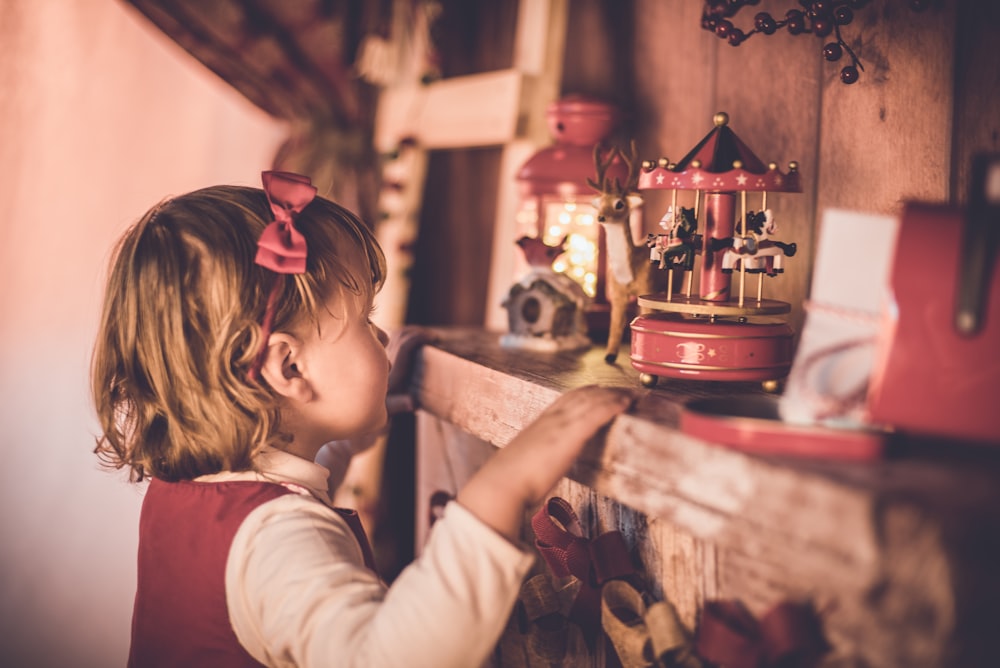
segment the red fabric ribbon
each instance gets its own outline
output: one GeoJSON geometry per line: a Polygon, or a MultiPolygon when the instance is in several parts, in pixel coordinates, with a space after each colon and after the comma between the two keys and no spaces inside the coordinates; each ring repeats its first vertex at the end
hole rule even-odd
{"type": "Polygon", "coordinates": [[[569,503],[560,497],[552,497],[533,517],[531,522],[536,538],[535,545],[555,577],[574,576],[580,580],[581,586],[570,612],[570,618],[584,629],[588,640],[592,640],[600,629],[600,588],[609,579],[631,576],[636,571],[620,531],[609,531],[590,541],[583,537],[582,525],[569,503]]]}
{"type": "Polygon", "coordinates": [[[294,219],[316,196],[317,190],[308,177],[288,172],[272,171],[264,171],[262,175],[263,188],[268,199],[274,219],[265,229],[258,240],[258,251],[254,261],[259,265],[281,274],[300,274],[306,272],[307,245],[304,236],[295,228],[294,219]]]}
{"type": "Polygon", "coordinates": [[[706,601],[697,633],[696,650],[701,658],[728,668],[814,668],[830,648],[822,632],[820,621],[811,605],[784,601],[768,611],[759,621],[737,600],[706,601]]]}
{"type": "MultiPolygon", "coordinates": [[[[306,272],[307,248],[306,238],[295,228],[295,217],[315,198],[317,191],[308,177],[290,172],[274,171],[264,171],[261,175],[263,187],[275,220],[266,226],[258,240],[258,248],[254,262],[278,274],[301,274],[306,272]]],[[[261,325],[262,329],[262,344],[248,375],[250,379],[256,379],[266,356],[269,337],[272,331],[277,298],[282,286],[282,281],[272,280],[261,325]]]]}

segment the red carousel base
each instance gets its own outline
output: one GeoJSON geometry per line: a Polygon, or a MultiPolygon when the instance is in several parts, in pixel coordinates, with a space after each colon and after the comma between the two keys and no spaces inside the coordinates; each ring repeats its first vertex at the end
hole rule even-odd
{"type": "Polygon", "coordinates": [[[644,386],[653,387],[660,376],[720,381],[777,381],[788,375],[792,362],[792,329],[784,323],[766,324],[706,317],[685,317],[676,313],[665,312],[638,316],[631,322],[631,364],[640,374],[640,380],[644,386]]]}

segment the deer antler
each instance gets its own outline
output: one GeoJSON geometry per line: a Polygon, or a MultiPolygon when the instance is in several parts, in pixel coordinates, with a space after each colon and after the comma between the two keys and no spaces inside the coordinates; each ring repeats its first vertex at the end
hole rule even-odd
{"type": "Polygon", "coordinates": [[[608,153],[605,162],[600,159],[601,145],[595,145],[593,155],[597,179],[587,179],[587,183],[598,192],[611,195],[622,196],[635,191],[638,183],[640,162],[636,142],[632,140],[630,146],[630,155],[625,155],[618,147],[613,147],[608,153]],[[616,156],[620,156],[628,169],[627,177],[623,185],[618,178],[611,179],[606,176],[607,171],[614,161],[616,156]]]}
{"type": "Polygon", "coordinates": [[[613,162],[618,150],[614,147],[608,152],[606,161],[601,161],[601,145],[594,145],[593,156],[596,172],[596,180],[588,178],[587,183],[595,190],[602,193],[607,193],[611,192],[611,183],[606,177],[607,170],[613,162]]]}
{"type": "Polygon", "coordinates": [[[630,154],[627,156],[619,152],[628,169],[628,173],[622,193],[635,192],[637,188],[641,163],[636,142],[633,138],[630,143],[630,154]]]}

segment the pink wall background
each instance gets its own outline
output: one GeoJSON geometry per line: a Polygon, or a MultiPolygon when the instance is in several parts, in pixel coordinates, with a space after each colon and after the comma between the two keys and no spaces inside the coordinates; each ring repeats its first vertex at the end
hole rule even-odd
{"type": "Polygon", "coordinates": [[[287,128],[255,108],[152,27],[129,6],[105,0],[0,0],[0,289],[0,665],[103,667],[125,664],[134,585],[136,529],[141,490],[126,483],[121,475],[100,470],[92,450],[96,424],[89,401],[88,368],[110,248],[120,233],[154,203],[167,196],[218,182],[257,184],[260,170],[267,168],[287,128]]]}

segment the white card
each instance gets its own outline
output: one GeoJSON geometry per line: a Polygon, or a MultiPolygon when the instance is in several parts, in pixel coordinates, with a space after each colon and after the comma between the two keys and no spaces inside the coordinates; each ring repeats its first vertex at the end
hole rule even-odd
{"type": "Polygon", "coordinates": [[[779,407],[781,418],[789,423],[843,427],[862,427],[866,424],[865,407],[868,380],[873,366],[876,339],[882,311],[889,298],[889,277],[899,226],[898,217],[827,208],[823,214],[820,226],[813,277],[802,334],[779,407]]]}

